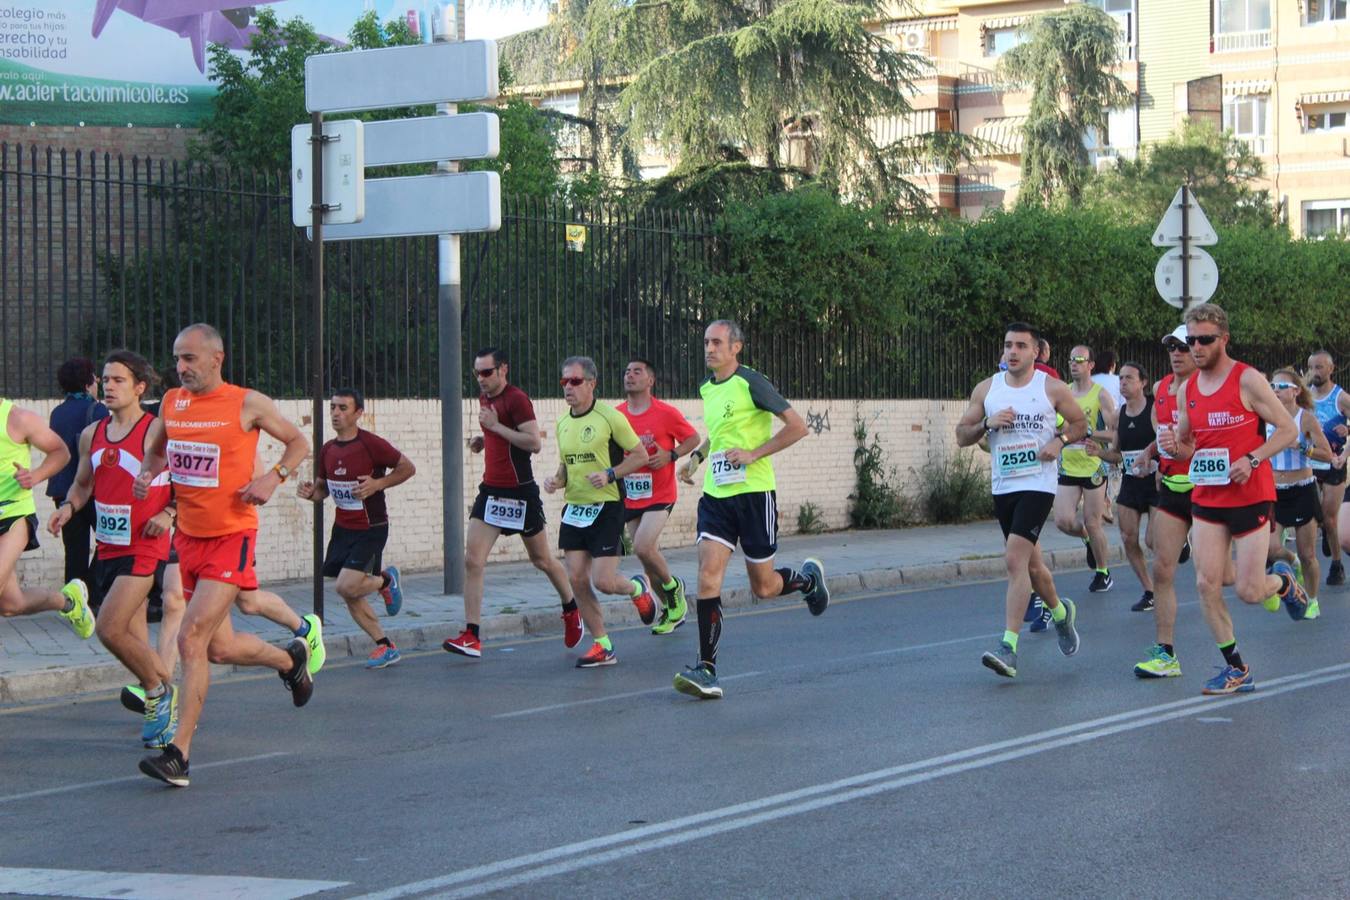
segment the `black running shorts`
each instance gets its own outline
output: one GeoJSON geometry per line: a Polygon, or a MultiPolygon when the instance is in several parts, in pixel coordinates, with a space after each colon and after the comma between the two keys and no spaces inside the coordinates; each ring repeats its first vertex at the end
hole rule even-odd
{"type": "Polygon", "coordinates": [[[1273,503],[1266,501],[1237,507],[1217,507],[1192,504],[1193,518],[1214,524],[1224,525],[1232,537],[1237,538],[1258,530],[1271,528],[1273,513],[1273,503]]]}
{"type": "Polygon", "coordinates": [[[39,521],[35,513],[31,515],[0,519],[0,535],[8,533],[17,522],[24,522],[28,530],[28,537],[24,552],[40,549],[37,537],[39,521]]]}
{"type": "Polygon", "coordinates": [[[1346,483],[1347,467],[1339,467],[1341,468],[1319,469],[1314,469],[1314,476],[1318,482],[1325,485],[1336,486],[1346,483]]]}
{"type": "Polygon", "coordinates": [[[481,484],[470,515],[470,519],[477,519],[500,529],[503,534],[519,534],[523,537],[532,537],[544,530],[546,520],[537,484],[531,483],[514,487],[495,487],[481,484]]]}
{"type": "Polygon", "coordinates": [[[1285,487],[1277,486],[1275,512],[1275,520],[1280,526],[1298,527],[1320,518],[1321,512],[1320,500],[1315,482],[1285,487]]]}
{"type": "Polygon", "coordinates": [[[776,555],[778,533],[776,491],[742,493],[726,497],[702,496],[698,504],[697,521],[698,541],[710,540],[734,550],[738,542],[747,562],[767,562],[776,555]]]}
{"type": "Polygon", "coordinates": [[[351,569],[371,576],[382,569],[382,553],[389,535],[389,524],[375,526],[365,529],[351,529],[335,524],[332,529],[322,569],[323,577],[336,578],[343,569],[351,569]]]}
{"type": "Polygon", "coordinates": [[[1120,506],[1135,510],[1141,514],[1148,513],[1152,507],[1158,506],[1159,501],[1156,481],[1153,476],[1139,477],[1126,475],[1122,477],[1121,486],[1117,498],[1117,502],[1120,506]]]}
{"type": "Polygon", "coordinates": [[[1174,491],[1164,483],[1158,489],[1158,496],[1157,509],[1161,512],[1166,513],[1188,524],[1192,522],[1192,510],[1191,493],[1174,491]]]}
{"type": "Polygon", "coordinates": [[[1055,495],[1040,491],[1021,491],[1004,494],[994,495],[995,512],[1006,541],[1010,535],[1017,535],[1033,543],[1037,543],[1042,529],[1053,507],[1055,495]]]}
{"type": "Polygon", "coordinates": [[[600,510],[594,519],[584,527],[568,523],[568,510],[565,504],[563,511],[563,520],[560,525],[558,547],[564,551],[584,551],[593,558],[616,557],[622,555],[621,536],[624,522],[622,501],[609,501],[602,504],[600,510]]]}

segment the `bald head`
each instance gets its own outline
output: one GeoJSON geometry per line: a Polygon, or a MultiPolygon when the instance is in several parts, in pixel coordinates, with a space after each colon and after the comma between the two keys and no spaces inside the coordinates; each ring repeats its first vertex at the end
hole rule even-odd
{"type": "Polygon", "coordinates": [[[207,393],[222,384],[221,370],[224,356],[223,341],[218,331],[208,324],[198,323],[184,328],[175,339],[173,349],[177,374],[180,382],[184,388],[195,394],[207,393]]]}
{"type": "Polygon", "coordinates": [[[203,346],[223,353],[224,349],[223,339],[218,330],[209,324],[205,323],[195,323],[184,328],[175,339],[175,345],[182,339],[190,335],[194,335],[201,341],[203,346]]]}
{"type": "Polygon", "coordinates": [[[1330,352],[1324,349],[1320,349],[1311,354],[1308,360],[1307,371],[1308,384],[1320,393],[1320,389],[1332,384],[1332,379],[1335,369],[1334,360],[1330,352]]]}

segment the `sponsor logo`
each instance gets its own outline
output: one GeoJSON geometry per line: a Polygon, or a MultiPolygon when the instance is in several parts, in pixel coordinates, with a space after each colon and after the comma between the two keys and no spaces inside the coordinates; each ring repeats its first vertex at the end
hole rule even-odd
{"type": "Polygon", "coordinates": [[[1208,414],[1208,425],[1212,428],[1224,428],[1244,424],[1248,418],[1245,413],[1239,414],[1235,414],[1226,410],[1213,411],[1208,414]]]}
{"type": "Polygon", "coordinates": [[[580,441],[583,443],[589,443],[595,438],[595,431],[593,427],[588,425],[582,429],[580,436],[580,441]]]}
{"type": "Polygon", "coordinates": [[[191,400],[190,396],[184,394],[176,398],[174,406],[176,410],[184,410],[189,407],[191,400]]]}
{"type": "Polygon", "coordinates": [[[120,455],[117,450],[110,448],[105,448],[100,455],[100,463],[103,467],[110,468],[117,468],[120,462],[120,455]]]}

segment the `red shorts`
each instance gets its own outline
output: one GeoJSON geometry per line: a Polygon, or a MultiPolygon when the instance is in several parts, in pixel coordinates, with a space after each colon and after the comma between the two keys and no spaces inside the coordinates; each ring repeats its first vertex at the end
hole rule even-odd
{"type": "Polygon", "coordinates": [[[258,585],[255,569],[256,530],[248,530],[210,538],[195,538],[180,531],[174,535],[185,599],[190,599],[199,578],[234,585],[243,590],[256,590],[258,585]]]}

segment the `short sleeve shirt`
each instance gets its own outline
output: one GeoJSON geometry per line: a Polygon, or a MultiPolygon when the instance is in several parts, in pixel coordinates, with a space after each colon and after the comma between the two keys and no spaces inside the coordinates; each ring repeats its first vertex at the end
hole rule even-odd
{"type": "MultiPolygon", "coordinates": [[[[632,413],[625,402],[616,407],[627,419],[642,443],[646,454],[658,450],[666,453],[697,432],[677,407],[653,397],[649,407],[641,413],[632,413]]],[[[631,509],[675,503],[677,496],[675,466],[670,464],[654,470],[644,467],[625,479],[625,505],[631,509]]]]}
{"type": "Polygon", "coordinates": [[[556,428],[560,453],[567,470],[566,502],[577,504],[589,504],[620,501],[619,483],[611,483],[597,489],[590,484],[587,476],[620,464],[625,453],[641,447],[642,443],[624,415],[606,403],[596,400],[587,412],[577,417],[570,411],[559,418],[556,428]]]}
{"type": "MultiPolygon", "coordinates": [[[[532,465],[529,452],[513,445],[504,438],[492,432],[484,431],[484,469],[483,484],[493,487],[515,487],[531,483],[533,479],[532,465]]],[[[531,400],[525,392],[516,386],[508,384],[504,390],[494,397],[479,396],[480,406],[494,408],[501,424],[513,430],[518,430],[521,425],[537,420],[531,400]]]]}
{"type": "Polygon", "coordinates": [[[709,434],[709,463],[705,473],[704,494],[715,497],[728,497],[744,493],[773,491],[777,486],[770,458],[763,458],[745,467],[744,472],[733,471],[720,459],[727,449],[751,450],[770,440],[774,416],[789,409],[790,405],[763,375],[745,366],[741,366],[722,383],[710,378],[699,387],[704,406],[704,418],[709,434]]]}
{"type": "Polygon", "coordinates": [[[374,526],[387,524],[388,518],[384,491],[378,491],[362,501],[353,493],[361,477],[380,478],[398,463],[401,453],[385,439],[359,428],[355,439],[348,441],[330,440],[324,444],[320,455],[317,476],[325,479],[328,492],[336,505],[335,525],[354,530],[366,530],[374,526]]]}

